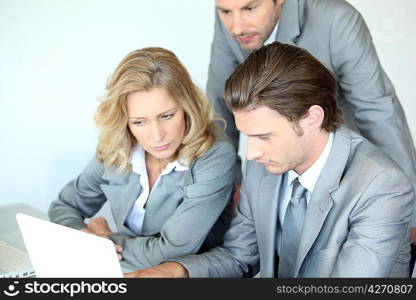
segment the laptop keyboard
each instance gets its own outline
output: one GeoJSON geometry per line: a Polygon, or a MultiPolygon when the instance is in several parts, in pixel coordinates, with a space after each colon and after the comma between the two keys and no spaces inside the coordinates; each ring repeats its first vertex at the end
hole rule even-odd
{"type": "Polygon", "coordinates": [[[33,277],[35,274],[33,269],[31,265],[30,259],[27,253],[5,242],[0,240],[0,277],[6,278],[11,277],[33,277]]]}

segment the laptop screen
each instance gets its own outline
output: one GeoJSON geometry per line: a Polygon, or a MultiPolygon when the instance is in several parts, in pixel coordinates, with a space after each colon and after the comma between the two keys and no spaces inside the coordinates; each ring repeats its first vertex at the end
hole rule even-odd
{"type": "Polygon", "coordinates": [[[70,277],[74,278],[91,277],[110,277],[114,278],[123,276],[119,261],[112,241],[107,239],[67,227],[53,223],[27,215],[19,213],[16,217],[25,245],[37,277],[70,277]]]}

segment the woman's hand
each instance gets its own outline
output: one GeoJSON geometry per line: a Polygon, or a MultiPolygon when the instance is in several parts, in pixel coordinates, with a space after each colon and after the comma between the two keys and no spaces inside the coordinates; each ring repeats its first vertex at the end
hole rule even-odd
{"type": "Polygon", "coordinates": [[[114,244],[118,259],[120,262],[123,259],[122,254],[123,249],[122,246],[115,244],[114,244]]]}
{"type": "MultiPolygon", "coordinates": [[[[108,235],[112,234],[112,232],[108,225],[107,221],[103,217],[99,217],[97,218],[91,219],[89,223],[88,224],[87,223],[85,228],[81,229],[81,231],[99,236],[108,239],[108,235]]],[[[114,244],[118,259],[122,261],[122,253],[123,249],[121,245],[114,244]]]]}
{"type": "Polygon", "coordinates": [[[112,232],[108,225],[107,221],[103,217],[99,217],[97,218],[91,219],[89,223],[88,224],[87,223],[85,228],[84,228],[80,230],[89,233],[94,234],[101,237],[108,238],[108,235],[112,234],[112,232]]]}

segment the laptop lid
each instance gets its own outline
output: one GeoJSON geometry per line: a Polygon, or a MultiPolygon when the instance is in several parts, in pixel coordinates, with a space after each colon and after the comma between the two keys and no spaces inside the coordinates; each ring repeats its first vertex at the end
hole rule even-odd
{"type": "Polygon", "coordinates": [[[27,215],[18,212],[16,217],[25,245],[37,277],[70,277],[74,278],[91,277],[123,277],[122,272],[112,240],[102,238],[97,236],[27,215]]]}

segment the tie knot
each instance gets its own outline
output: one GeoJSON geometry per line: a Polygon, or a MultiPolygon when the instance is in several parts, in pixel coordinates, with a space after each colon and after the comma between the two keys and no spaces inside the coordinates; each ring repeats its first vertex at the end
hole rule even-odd
{"type": "Polygon", "coordinates": [[[307,191],[301,184],[298,179],[297,177],[293,182],[293,185],[291,198],[296,199],[302,198],[305,197],[307,191]]]}

